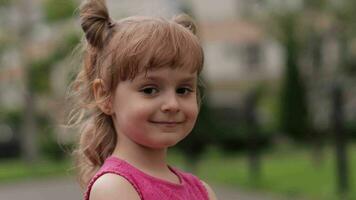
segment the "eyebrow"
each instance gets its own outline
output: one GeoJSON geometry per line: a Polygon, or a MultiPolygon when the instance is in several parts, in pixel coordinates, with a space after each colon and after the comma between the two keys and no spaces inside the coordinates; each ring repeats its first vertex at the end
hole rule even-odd
{"type": "MultiPolygon", "coordinates": [[[[151,76],[147,75],[149,76],[144,76],[145,79],[155,81],[164,81],[164,78],[162,78],[158,76],[151,76]]],[[[196,80],[196,76],[191,76],[189,77],[184,78],[180,79],[179,78],[179,82],[191,82],[196,80]]]]}

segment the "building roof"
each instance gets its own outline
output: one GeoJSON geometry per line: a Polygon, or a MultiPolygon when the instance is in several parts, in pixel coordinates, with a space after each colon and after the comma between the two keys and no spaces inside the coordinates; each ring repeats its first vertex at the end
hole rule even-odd
{"type": "Polygon", "coordinates": [[[242,21],[221,21],[217,22],[203,22],[198,25],[200,31],[201,37],[205,42],[224,41],[228,41],[236,43],[242,43],[257,42],[263,39],[263,33],[261,29],[254,24],[242,21]]]}

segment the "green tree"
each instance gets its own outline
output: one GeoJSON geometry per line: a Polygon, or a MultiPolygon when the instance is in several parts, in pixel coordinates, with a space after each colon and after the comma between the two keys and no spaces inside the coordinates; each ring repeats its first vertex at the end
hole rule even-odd
{"type": "Polygon", "coordinates": [[[46,19],[49,23],[58,22],[56,21],[61,21],[72,18],[73,17],[74,11],[77,5],[76,5],[75,1],[71,0],[60,0],[62,1],[54,0],[44,0],[43,4],[43,8],[46,19]]]}
{"type": "Polygon", "coordinates": [[[280,120],[281,130],[286,133],[290,135],[293,139],[300,140],[305,140],[309,131],[309,120],[305,88],[303,80],[300,75],[298,63],[298,58],[300,49],[298,45],[297,33],[296,26],[297,28],[296,16],[292,14],[288,14],[284,16],[280,24],[285,37],[282,44],[285,48],[286,55],[285,58],[285,67],[283,79],[281,92],[280,107],[280,120]]]}
{"type": "MultiPolygon", "coordinates": [[[[72,0],[60,1],[54,1],[48,0],[44,1],[44,6],[42,7],[41,2],[33,0],[0,1],[0,6],[12,6],[19,12],[21,21],[17,25],[19,27],[11,44],[6,44],[9,46],[11,45],[18,49],[23,70],[25,90],[24,95],[24,105],[22,127],[20,138],[22,156],[27,162],[32,163],[39,159],[40,155],[39,148],[39,132],[43,131],[39,127],[40,125],[37,120],[39,114],[36,107],[36,101],[39,95],[43,94],[50,96],[51,94],[49,80],[49,75],[54,65],[71,53],[73,47],[73,43],[77,43],[79,41],[78,36],[69,35],[63,37],[65,41],[61,41],[57,43],[57,47],[52,52],[48,52],[48,57],[39,59],[34,59],[27,55],[28,51],[28,45],[34,43],[32,39],[34,27],[41,22],[41,18],[35,12],[41,11],[40,8],[46,8],[43,12],[47,14],[47,18],[49,23],[70,19],[69,16],[71,16],[75,8],[72,0]],[[65,10],[58,7],[65,6],[65,10]]],[[[2,51],[6,51],[6,49],[2,49],[2,51]]],[[[50,26],[50,24],[45,25],[50,26]]]]}

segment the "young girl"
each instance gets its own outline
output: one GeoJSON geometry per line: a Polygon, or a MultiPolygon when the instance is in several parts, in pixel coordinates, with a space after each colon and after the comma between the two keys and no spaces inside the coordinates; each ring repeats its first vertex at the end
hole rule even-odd
{"type": "Polygon", "coordinates": [[[195,123],[199,110],[198,77],[203,67],[203,52],[195,33],[196,27],[187,15],[180,15],[171,21],[159,18],[143,17],[131,17],[116,21],[111,20],[104,0],[87,0],[80,7],[81,26],[85,34],[86,41],[82,68],[73,84],[73,91],[78,98],[77,109],[71,113],[76,113],[71,119],[82,125],[79,147],[76,152],[78,160],[79,176],[81,185],[86,188],[84,200],[200,200],[217,199],[209,186],[194,176],[167,165],[166,160],[167,148],[175,145],[190,133],[195,123]]]}

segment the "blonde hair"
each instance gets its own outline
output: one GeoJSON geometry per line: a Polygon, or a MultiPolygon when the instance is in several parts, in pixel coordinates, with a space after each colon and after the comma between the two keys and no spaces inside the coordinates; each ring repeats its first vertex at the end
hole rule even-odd
{"type": "Polygon", "coordinates": [[[80,13],[81,25],[85,35],[83,54],[83,63],[80,71],[71,86],[70,95],[75,101],[69,117],[68,126],[80,126],[80,136],[78,148],[74,151],[78,170],[78,180],[82,187],[86,186],[92,177],[104,162],[107,157],[111,155],[115,147],[117,138],[111,117],[102,112],[98,107],[94,97],[93,88],[93,81],[98,78],[102,79],[109,88],[103,101],[110,97],[119,82],[129,79],[133,79],[138,73],[163,67],[180,68],[186,68],[200,75],[203,65],[203,51],[198,39],[195,35],[196,27],[190,17],[184,14],[169,20],[159,18],[134,16],[114,22],[110,17],[104,0],[86,0],[80,7],[80,13]]]}

